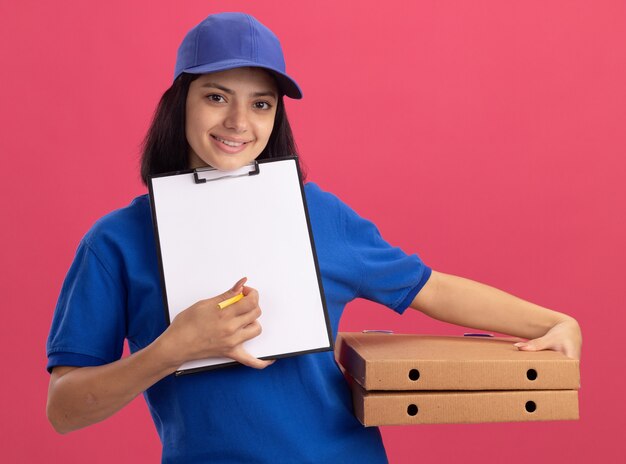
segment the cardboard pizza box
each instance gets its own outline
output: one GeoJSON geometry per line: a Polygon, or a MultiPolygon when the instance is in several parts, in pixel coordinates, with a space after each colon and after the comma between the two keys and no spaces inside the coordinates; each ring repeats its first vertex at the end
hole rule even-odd
{"type": "Polygon", "coordinates": [[[520,339],[373,333],[353,333],[343,332],[338,334],[335,351],[336,358],[341,367],[366,390],[424,391],[443,390],[577,390],[580,385],[579,362],[554,351],[528,352],[519,350],[513,345],[520,339]]]}
{"type": "Polygon", "coordinates": [[[408,425],[415,424],[500,422],[562,420],[575,420],[579,419],[578,400],[578,391],[574,390],[478,391],[425,392],[413,391],[387,391],[371,392],[364,390],[357,382],[352,382],[351,388],[355,415],[364,426],[408,425]]]}

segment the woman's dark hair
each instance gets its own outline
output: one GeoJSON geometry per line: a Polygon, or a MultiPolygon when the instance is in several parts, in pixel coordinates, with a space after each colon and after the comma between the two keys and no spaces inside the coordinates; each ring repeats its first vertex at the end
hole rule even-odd
{"type": "MultiPolygon", "coordinates": [[[[144,140],[141,161],[141,176],[143,183],[147,185],[149,176],[164,173],[189,169],[189,145],[187,141],[185,129],[186,101],[190,84],[201,75],[184,73],[177,78],[169,89],[163,94],[154,114],[152,122],[144,140]]],[[[285,109],[282,94],[278,99],[275,119],[273,129],[267,145],[257,159],[266,159],[287,156],[298,156],[297,149],[285,109]]],[[[306,176],[300,159],[303,181],[306,176]]]]}

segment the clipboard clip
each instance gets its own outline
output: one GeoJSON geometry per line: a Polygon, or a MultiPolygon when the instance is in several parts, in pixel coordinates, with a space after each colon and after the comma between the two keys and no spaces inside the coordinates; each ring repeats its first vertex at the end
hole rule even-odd
{"type": "Polygon", "coordinates": [[[200,184],[213,181],[229,178],[257,175],[260,173],[259,163],[255,160],[254,162],[241,168],[232,171],[224,172],[211,167],[203,168],[194,169],[194,180],[196,184],[200,184]]]}

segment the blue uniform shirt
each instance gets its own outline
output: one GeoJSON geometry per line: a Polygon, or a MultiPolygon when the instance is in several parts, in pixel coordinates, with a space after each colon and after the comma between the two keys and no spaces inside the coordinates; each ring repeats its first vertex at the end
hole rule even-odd
{"type": "MultiPolygon", "coordinates": [[[[353,416],[350,393],[330,351],[281,359],[264,370],[240,366],[177,377],[169,375],[143,393],[163,444],[163,463],[267,463],[343,462],[378,463],[387,461],[378,429],[363,427],[353,416]]],[[[137,198],[128,206],[107,215],[98,221],[82,240],[62,288],[54,316],[47,346],[49,371],[55,366],[95,366],[117,361],[122,353],[124,338],[128,339],[131,353],[147,346],[167,328],[148,195],[137,198]]],[[[336,336],[340,317],[347,303],[359,297],[378,302],[400,313],[405,310],[428,279],[431,272],[416,255],[409,255],[383,241],[374,224],[360,217],[336,197],[308,182],[305,191],[333,335],[336,336]]]]}

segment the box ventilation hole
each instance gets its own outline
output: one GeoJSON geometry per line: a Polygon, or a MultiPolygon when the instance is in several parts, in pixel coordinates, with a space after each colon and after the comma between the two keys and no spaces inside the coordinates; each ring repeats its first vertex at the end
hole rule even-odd
{"type": "Polygon", "coordinates": [[[532,381],[536,380],[538,375],[536,370],[534,369],[529,369],[527,372],[527,378],[532,381]]]}
{"type": "Polygon", "coordinates": [[[415,381],[416,381],[419,379],[420,375],[419,371],[416,369],[411,369],[409,372],[409,376],[410,380],[415,381]]]}
{"type": "Polygon", "coordinates": [[[417,405],[413,404],[410,404],[407,409],[407,411],[408,415],[413,416],[417,415],[418,411],[418,409],[417,405]]]}
{"type": "Polygon", "coordinates": [[[525,408],[527,412],[531,413],[535,412],[536,408],[536,403],[533,401],[527,401],[525,405],[525,408]]]}

